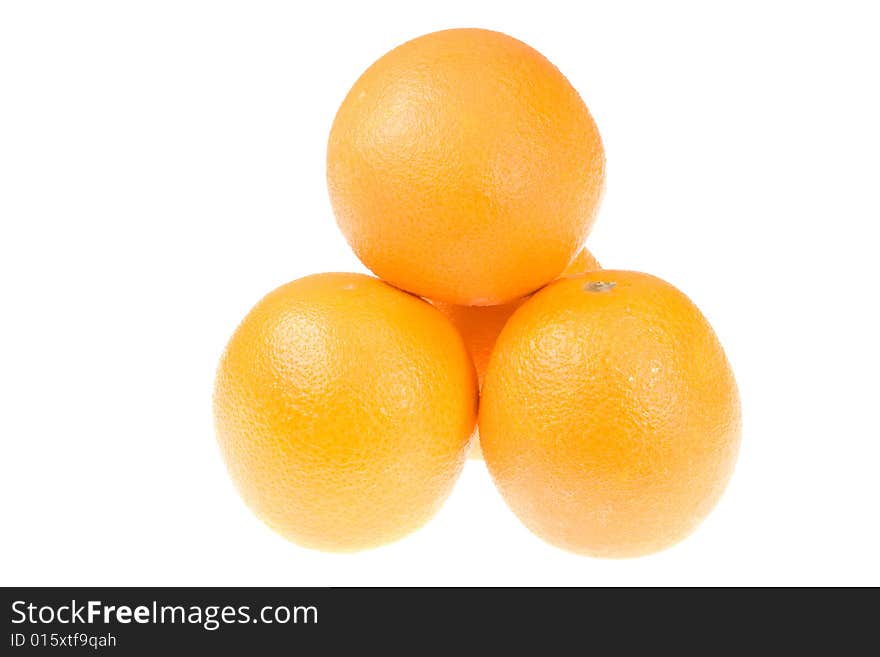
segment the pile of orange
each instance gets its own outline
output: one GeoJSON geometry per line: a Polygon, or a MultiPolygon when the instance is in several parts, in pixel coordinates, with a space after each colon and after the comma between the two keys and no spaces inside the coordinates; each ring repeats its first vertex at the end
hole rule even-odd
{"type": "Polygon", "coordinates": [[[673,286],[649,274],[603,269],[583,246],[600,205],[605,179],[604,147],[585,103],[559,70],[530,46],[500,33],[475,28],[430,33],[393,49],[368,68],[344,99],[330,131],[327,158],[328,187],[337,223],[356,254],[379,278],[345,273],[316,274],[281,286],[261,300],[238,326],[220,362],[214,399],[217,435],[230,475],[248,506],[273,529],[304,547],[351,552],[396,540],[427,522],[449,494],[469,454],[482,458],[505,501],[526,526],[543,539],[574,552],[607,557],[637,556],[662,549],[687,536],[712,509],[730,478],[740,441],[740,407],[734,376],[713,330],[693,303],[673,286]]]}

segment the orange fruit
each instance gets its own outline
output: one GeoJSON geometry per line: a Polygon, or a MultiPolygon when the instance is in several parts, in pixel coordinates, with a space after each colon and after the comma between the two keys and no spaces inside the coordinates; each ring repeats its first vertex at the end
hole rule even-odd
{"type": "Polygon", "coordinates": [[[362,262],[384,280],[421,296],[455,304],[494,305],[509,302],[536,290],[559,275],[583,243],[592,224],[604,186],[604,151],[598,130],[584,102],[565,77],[545,57],[527,45],[502,33],[479,29],[455,29],[428,34],[397,47],[374,63],[355,83],[339,109],[330,132],[327,155],[327,176],[331,202],[340,228],[362,262]]]}
{"type": "Polygon", "coordinates": [[[422,525],[442,505],[461,469],[475,420],[477,393],[474,369],[460,335],[441,313],[424,301],[366,275],[334,273],[309,276],[280,287],[261,300],[237,328],[222,357],[216,381],[214,407],[218,441],[232,479],[248,506],[273,529],[302,546],[335,551],[361,550],[395,540],[422,525]]]}
{"type": "Polygon", "coordinates": [[[630,557],[658,551],[686,537],[711,510],[723,491],[734,466],[740,439],[740,405],[735,380],[719,341],[703,315],[683,293],[657,277],[635,272],[604,270],[555,282],[526,301],[507,322],[493,349],[482,390],[479,425],[483,453],[488,469],[507,503],[528,528],[547,541],[574,552],[607,557],[630,557]]]}
{"type": "MultiPolygon", "coordinates": [[[[481,386],[492,349],[497,338],[505,324],[513,313],[526,299],[522,298],[507,304],[496,306],[467,306],[437,302],[432,302],[453,324],[461,334],[475,365],[479,385],[481,386]]],[[[600,265],[589,251],[584,247],[563,273],[561,277],[568,277],[600,269],[600,265]]],[[[470,457],[476,459],[482,458],[479,443],[479,432],[475,429],[471,439],[470,457]]]]}

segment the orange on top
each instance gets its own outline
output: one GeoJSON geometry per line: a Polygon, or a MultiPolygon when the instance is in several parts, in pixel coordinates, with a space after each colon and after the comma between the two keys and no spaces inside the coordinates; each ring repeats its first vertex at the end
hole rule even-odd
{"type": "Polygon", "coordinates": [[[507,303],[534,291],[559,275],[581,246],[592,224],[604,186],[604,149],[596,126],[583,100],[558,69],[533,48],[505,34],[479,29],[456,29],[429,34],[403,44],[380,58],[360,77],[342,103],[331,129],[327,157],[327,175],[331,201],[339,226],[359,258],[377,275],[397,286],[428,298],[465,305],[491,305],[507,303]]]}
{"type": "Polygon", "coordinates": [[[231,477],[248,506],[273,529],[303,546],[350,552],[395,540],[423,524],[439,508],[459,474],[475,420],[477,393],[474,369],[460,336],[448,321],[428,303],[373,278],[356,274],[321,274],[303,278],[278,288],[260,301],[240,324],[223,355],[216,381],[214,407],[218,440],[231,477]]]}
{"type": "Polygon", "coordinates": [[[692,302],[676,288],[653,276],[635,272],[603,270],[556,282],[532,296],[509,319],[495,345],[482,388],[479,427],[485,462],[508,505],[533,532],[551,543],[576,552],[608,557],[636,556],[659,550],[684,538],[707,515],[722,494],[735,463],[740,439],[740,404],[735,380],[723,351],[710,325],[692,302]]]}
{"type": "MultiPolygon", "coordinates": [[[[513,313],[526,299],[521,298],[507,304],[486,307],[457,305],[434,301],[435,306],[447,317],[460,332],[474,362],[479,384],[482,385],[490,354],[497,338],[507,321],[513,313]]],[[[599,263],[585,247],[563,272],[562,277],[569,277],[600,269],[599,263]]],[[[479,443],[479,432],[475,429],[471,442],[470,458],[481,458],[479,443]]]]}

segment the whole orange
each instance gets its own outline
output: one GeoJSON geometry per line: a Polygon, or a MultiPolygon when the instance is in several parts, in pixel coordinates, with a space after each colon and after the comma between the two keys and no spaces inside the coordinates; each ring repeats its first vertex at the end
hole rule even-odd
{"type": "MultiPolygon", "coordinates": [[[[433,302],[436,307],[451,320],[462,336],[474,363],[480,387],[484,378],[490,354],[497,338],[507,321],[513,313],[526,299],[522,298],[506,304],[495,306],[467,306],[437,302],[433,302]]],[[[573,276],[602,268],[598,262],[585,247],[563,272],[562,277],[573,276]]],[[[471,441],[470,457],[476,459],[482,458],[479,443],[479,432],[475,429],[471,441]]]]}
{"type": "Polygon", "coordinates": [[[734,466],[740,441],[740,404],[735,380],[719,341],[703,315],[683,293],[657,277],[635,272],[604,270],[556,282],[535,294],[514,313],[503,329],[492,352],[482,391],[479,421],[482,449],[488,469],[509,506],[534,533],[557,546],[594,556],[627,557],[658,551],[686,537],[711,510],[723,491],[734,466]]]}
{"type": "Polygon", "coordinates": [[[604,186],[604,151],[598,130],[584,102],[565,77],[545,57],[527,45],[502,33],[479,29],[455,29],[428,34],[401,45],[379,59],[358,79],[339,108],[328,139],[327,174],[331,202],[340,228],[357,255],[375,274],[397,286],[428,298],[465,305],[493,305],[509,302],[536,290],[560,274],[583,243],[592,224],[604,186]]]}
{"type": "Polygon", "coordinates": [[[218,440],[231,477],[247,505],[274,530],[303,546],[336,551],[352,551],[391,542],[424,524],[441,505],[461,470],[476,416],[477,390],[473,366],[460,336],[446,318],[428,303],[371,277],[339,273],[309,276],[280,287],[261,300],[244,319],[232,337],[221,360],[215,386],[214,408],[218,440]]]}

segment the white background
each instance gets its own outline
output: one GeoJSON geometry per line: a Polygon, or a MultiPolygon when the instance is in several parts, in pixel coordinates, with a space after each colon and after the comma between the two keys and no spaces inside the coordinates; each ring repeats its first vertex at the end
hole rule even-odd
{"type": "Polygon", "coordinates": [[[877,250],[880,215],[880,21],[869,3],[719,3],[373,2],[362,3],[176,2],[4,2],[0,7],[0,525],[0,584],[323,585],[880,584],[880,383],[877,250]],[[470,462],[445,508],[424,529],[396,544],[353,556],[306,551],[274,535],[247,511],[227,477],[212,435],[211,396],[216,362],[236,323],[263,294],[286,281],[321,270],[363,270],[334,225],[325,188],[325,143],[336,108],[361,71],[390,48],[425,31],[477,25],[513,34],[546,54],[580,90],[600,127],[607,153],[607,195],[588,245],[606,267],[639,269],[664,277],[688,293],[714,324],[737,374],[743,399],[744,435],[740,463],[725,498],[695,535],[671,550],[639,560],[607,561],[574,556],[544,544],[522,527],[497,495],[482,464],[470,462]]]}

